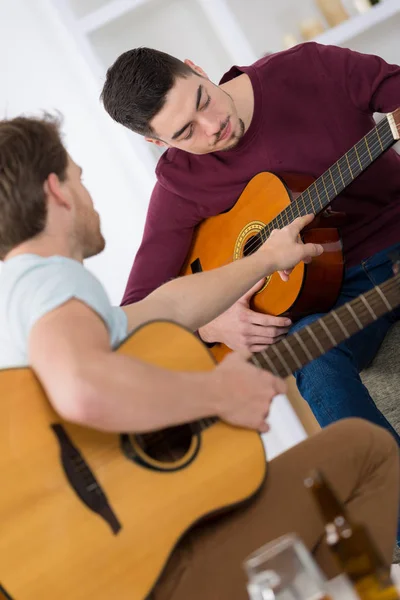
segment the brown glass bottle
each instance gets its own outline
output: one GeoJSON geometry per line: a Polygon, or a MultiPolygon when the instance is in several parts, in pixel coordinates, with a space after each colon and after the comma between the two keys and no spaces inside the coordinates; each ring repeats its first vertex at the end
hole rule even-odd
{"type": "Polygon", "coordinates": [[[312,492],[325,523],[326,540],[338,562],[341,570],[348,576],[361,600],[400,600],[400,597],[390,577],[390,572],[378,550],[365,527],[350,520],[344,507],[321,472],[315,470],[304,482],[306,486],[312,492]]]}

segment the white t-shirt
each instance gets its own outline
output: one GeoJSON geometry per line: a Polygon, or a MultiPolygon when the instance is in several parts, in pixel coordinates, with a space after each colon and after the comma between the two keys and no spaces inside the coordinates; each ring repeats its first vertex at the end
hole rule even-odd
{"type": "Polygon", "coordinates": [[[0,369],[29,366],[28,355],[28,344],[30,331],[35,322],[46,314],[73,298],[82,301],[102,318],[110,333],[110,344],[115,348],[127,335],[127,318],[122,308],[112,306],[104,288],[97,278],[78,261],[60,256],[45,258],[30,253],[11,258],[3,264],[0,275],[0,369]]]}

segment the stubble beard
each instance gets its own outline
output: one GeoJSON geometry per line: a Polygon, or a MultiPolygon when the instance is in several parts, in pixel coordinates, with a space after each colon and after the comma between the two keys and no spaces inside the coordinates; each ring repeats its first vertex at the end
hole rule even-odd
{"type": "Polygon", "coordinates": [[[239,127],[240,129],[238,133],[234,133],[232,137],[231,138],[232,143],[228,146],[220,150],[220,152],[225,152],[231,150],[237,146],[243,136],[245,132],[245,126],[243,120],[239,118],[239,127]]]}

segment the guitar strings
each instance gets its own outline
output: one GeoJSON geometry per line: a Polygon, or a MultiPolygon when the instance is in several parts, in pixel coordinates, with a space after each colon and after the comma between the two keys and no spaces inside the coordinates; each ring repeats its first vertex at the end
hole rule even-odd
{"type": "MultiPolygon", "coordinates": [[[[371,320],[371,312],[359,296],[350,302],[353,308],[357,303],[356,314],[361,323],[365,317],[367,322],[363,327],[362,330],[369,324],[376,320],[371,320]]],[[[280,362],[286,376],[299,369],[295,366],[288,374],[284,362],[291,366],[294,362],[293,357],[283,341],[278,341],[275,346],[284,360],[280,362]]],[[[344,309],[350,303],[346,303],[336,308],[335,312],[346,330],[351,328],[356,322],[350,311],[344,309]],[[337,315],[339,311],[344,314],[337,315]]],[[[376,318],[379,318],[389,312],[383,299],[377,292],[376,288],[373,288],[363,295],[368,304],[376,308],[380,305],[385,305],[385,311],[376,318]]],[[[399,274],[378,286],[386,299],[395,289],[400,293],[399,274]]],[[[334,346],[326,333],[320,323],[320,319],[309,324],[311,327],[318,324],[321,328],[321,333],[329,343],[329,348],[325,349],[327,351],[335,347],[340,343],[352,336],[343,336],[343,330],[338,334],[342,337],[334,346]]],[[[255,354],[260,355],[267,361],[266,355],[274,365],[279,358],[275,354],[270,355],[269,347],[255,354]]],[[[330,311],[320,318],[330,317],[334,318],[330,311]]],[[[293,338],[293,334],[289,334],[285,339],[289,342],[293,338]]],[[[294,343],[296,347],[304,352],[297,340],[294,343]]],[[[393,309],[397,308],[400,303],[399,299],[394,304],[393,309]]],[[[336,329],[338,324],[335,320],[333,324],[336,329]]],[[[297,333],[301,335],[304,330],[300,329],[297,333]]],[[[331,326],[327,325],[325,320],[326,327],[331,331],[331,326]]],[[[318,349],[314,341],[310,338],[313,342],[313,346],[318,349]]],[[[354,334],[361,330],[358,327],[354,334]]],[[[305,343],[309,351],[309,344],[305,343]]],[[[319,350],[318,356],[322,354],[319,350]]],[[[293,353],[293,345],[291,349],[293,353]]]]}
{"type": "MultiPolygon", "coordinates": [[[[266,231],[268,236],[272,230],[276,228],[272,226],[275,221],[279,229],[280,228],[290,223],[290,218],[285,223],[286,213],[290,210],[292,213],[292,217],[294,220],[293,208],[293,204],[288,204],[283,211],[279,214],[260,232],[254,238],[250,243],[247,250],[252,252],[260,247],[267,238],[263,239],[262,233],[266,231]]],[[[317,185],[318,181],[326,175],[327,171],[325,171],[314,183],[301,193],[299,197],[293,202],[298,203],[300,197],[308,191],[309,199],[306,201],[302,198],[303,205],[303,209],[299,209],[299,215],[304,215],[311,211],[311,213],[317,199],[316,197],[311,198],[310,188],[314,186],[318,194],[318,189],[317,185]],[[303,214],[302,210],[306,211],[303,214]]],[[[381,140],[385,145],[388,142],[393,140],[390,129],[381,140]]],[[[327,195],[329,195],[336,190],[332,182],[329,182],[325,187],[327,195]]],[[[380,146],[380,142],[370,146],[370,151],[375,152],[380,146]]],[[[362,155],[360,152],[360,160],[364,160],[368,153],[368,151],[362,155]]],[[[344,186],[344,190],[355,178],[350,182],[344,186]]],[[[337,163],[344,158],[342,156],[337,163]]],[[[353,169],[356,163],[353,163],[353,169]]]]}
{"type": "MultiPolygon", "coordinates": [[[[378,141],[375,140],[372,144],[365,149],[362,149],[359,155],[356,151],[356,158],[358,159],[351,163],[347,159],[350,172],[352,172],[351,167],[352,165],[354,170],[358,169],[358,164],[368,156],[373,153],[378,149],[380,153],[371,161],[373,162],[384,152],[390,147],[384,148],[382,147],[389,142],[394,142],[390,128],[387,127],[382,137],[378,137],[378,141]]],[[[307,200],[307,206],[303,198],[303,204],[304,208],[310,206],[309,202],[311,202],[311,208],[317,200],[317,197],[311,198],[310,188],[314,187],[318,196],[318,182],[322,181],[325,189],[324,192],[328,193],[328,186],[329,188],[329,193],[336,192],[336,191],[333,181],[333,176],[331,176],[331,180],[326,185],[323,179],[326,175],[335,165],[333,165],[318,178],[305,190],[301,193],[299,197],[308,192],[309,196],[309,200],[307,200]]],[[[293,203],[287,206],[274,220],[282,219],[282,213],[290,209],[293,214],[293,203]]],[[[356,145],[343,156],[334,164],[339,164],[351,151],[355,149],[356,145]]],[[[352,180],[345,185],[342,176],[341,179],[345,189],[351,183],[357,178],[352,175],[352,180]]],[[[361,167],[361,170],[357,177],[370,165],[366,165],[366,167],[361,167]]],[[[380,124],[388,125],[387,119],[386,122],[381,122],[380,124]]],[[[368,135],[375,132],[377,130],[373,129],[368,135]]],[[[299,198],[297,198],[294,203],[298,202],[299,198]]],[[[278,224],[283,225],[283,220],[278,224]]]]}
{"type": "MultiPolygon", "coordinates": [[[[281,228],[291,222],[291,218],[286,221],[285,222],[286,216],[290,209],[294,220],[293,208],[293,204],[288,204],[288,206],[279,214],[252,239],[247,249],[250,254],[260,247],[270,234],[273,229],[277,228],[281,228]],[[276,221],[277,227],[272,226],[276,221]],[[263,240],[263,234],[265,237],[263,240]]],[[[310,199],[306,201],[302,197],[303,209],[298,209],[299,215],[304,215],[312,212],[317,198],[311,198],[310,187],[315,186],[318,195],[318,189],[316,184],[318,180],[325,176],[326,172],[319,178],[301,194],[294,202],[299,204],[299,198],[308,192],[310,199]]],[[[330,182],[325,186],[327,195],[329,195],[335,190],[334,183],[330,182]]],[[[387,139],[382,139],[383,143],[385,144],[393,138],[389,135],[387,139]]],[[[377,149],[378,145],[374,147],[370,146],[373,153],[377,149]]],[[[366,154],[359,156],[363,161],[367,154],[366,154]]],[[[343,188],[344,190],[354,179],[343,188]]]]}
{"type": "MultiPolygon", "coordinates": [[[[290,209],[292,213],[292,217],[295,218],[293,214],[293,207],[290,203],[282,211],[251,240],[247,248],[247,254],[251,254],[255,251],[260,248],[267,238],[263,239],[262,231],[268,230],[266,234],[268,237],[275,227],[271,227],[272,223],[277,222],[278,228],[281,228],[290,223],[291,219],[285,222],[286,215],[282,214],[290,209]]],[[[306,201],[302,198],[303,208],[298,210],[299,216],[303,216],[312,211],[314,205],[310,190],[313,185],[318,193],[317,182],[325,176],[326,174],[334,165],[318,178],[314,183],[301,193],[299,197],[293,202],[298,203],[300,197],[308,191],[310,199],[306,201]]],[[[387,144],[389,141],[393,141],[393,136],[390,129],[380,139],[381,141],[375,142],[362,154],[361,152],[358,158],[361,163],[369,154],[369,152],[373,153],[383,145],[387,144]]],[[[336,190],[332,180],[324,187],[328,196],[336,190]]],[[[341,193],[355,178],[345,186],[331,201],[341,193]]],[[[357,167],[357,162],[353,162],[350,167],[357,167]]],[[[336,164],[347,155],[343,155],[335,164],[336,164]]],[[[346,153],[347,154],[352,151],[354,147],[346,153]]],[[[371,162],[373,162],[381,155],[379,155],[371,162]]],[[[366,167],[358,175],[368,168],[366,167]]],[[[387,147],[381,154],[388,149],[387,147]]],[[[374,128],[370,133],[375,131],[374,128]]]]}

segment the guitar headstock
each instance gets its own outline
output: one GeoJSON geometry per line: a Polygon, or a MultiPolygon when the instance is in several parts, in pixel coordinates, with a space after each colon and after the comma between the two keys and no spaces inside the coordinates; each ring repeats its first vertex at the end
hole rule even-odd
{"type": "Polygon", "coordinates": [[[400,108],[399,106],[396,110],[391,113],[388,114],[388,118],[393,136],[395,140],[400,140],[400,108]]]}

